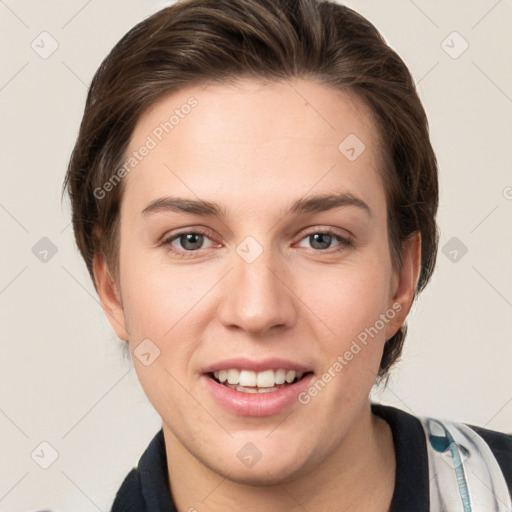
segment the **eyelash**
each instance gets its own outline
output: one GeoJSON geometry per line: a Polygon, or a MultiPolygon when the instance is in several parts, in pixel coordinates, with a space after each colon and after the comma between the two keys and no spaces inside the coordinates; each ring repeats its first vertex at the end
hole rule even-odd
{"type": "MultiPolygon", "coordinates": [[[[176,250],[172,244],[173,241],[185,235],[192,234],[204,236],[210,238],[209,233],[200,229],[196,230],[184,231],[173,235],[163,240],[160,245],[164,246],[169,252],[184,259],[196,256],[193,254],[198,252],[202,249],[192,250],[176,250]]],[[[315,229],[305,234],[300,241],[301,241],[310,236],[317,234],[329,235],[335,238],[339,242],[339,246],[329,249],[311,249],[316,252],[326,254],[332,254],[353,246],[353,242],[351,239],[343,237],[333,230],[330,229],[322,230],[315,229]]]]}

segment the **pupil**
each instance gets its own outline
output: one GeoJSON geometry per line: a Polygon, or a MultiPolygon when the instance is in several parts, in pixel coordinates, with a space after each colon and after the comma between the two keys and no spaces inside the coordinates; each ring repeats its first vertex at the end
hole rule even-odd
{"type": "Polygon", "coordinates": [[[331,241],[332,235],[321,233],[317,233],[312,235],[313,239],[312,247],[320,249],[325,249],[329,247],[331,241]],[[321,247],[315,247],[315,243],[319,243],[321,247]]]}
{"type": "Polygon", "coordinates": [[[195,249],[199,248],[202,244],[202,235],[195,233],[189,233],[191,234],[182,235],[181,238],[180,243],[181,241],[183,247],[189,249],[195,249]],[[188,245],[191,244],[192,246],[188,245]]]}

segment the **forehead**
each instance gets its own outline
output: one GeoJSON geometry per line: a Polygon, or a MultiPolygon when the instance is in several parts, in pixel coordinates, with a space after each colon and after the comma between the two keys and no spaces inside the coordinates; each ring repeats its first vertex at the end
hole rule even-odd
{"type": "Polygon", "coordinates": [[[141,116],[130,141],[127,158],[136,153],[133,169],[127,174],[122,208],[138,208],[140,212],[148,202],[166,194],[185,196],[207,200],[214,197],[217,202],[238,207],[245,205],[249,208],[251,200],[266,197],[273,204],[304,196],[310,190],[321,193],[343,189],[363,195],[370,201],[382,201],[383,187],[379,174],[380,158],[379,137],[373,118],[365,104],[353,92],[336,90],[310,80],[296,80],[288,82],[263,83],[250,81],[189,87],[164,96],[141,116]]]}

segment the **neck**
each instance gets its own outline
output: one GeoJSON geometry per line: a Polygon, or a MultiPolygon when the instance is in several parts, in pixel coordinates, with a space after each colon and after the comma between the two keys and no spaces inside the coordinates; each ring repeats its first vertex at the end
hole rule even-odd
{"type": "Polygon", "coordinates": [[[363,511],[388,512],[391,501],[395,482],[395,455],[391,431],[388,424],[380,418],[372,414],[369,403],[363,410],[345,438],[322,463],[294,480],[286,482],[275,481],[273,485],[249,485],[230,480],[229,476],[221,476],[203,465],[193,456],[186,449],[165,425],[163,425],[166,446],[170,483],[174,500],[179,512],[200,510],[205,512],[238,511],[241,507],[248,512],[267,510],[285,510],[289,512],[315,512],[335,510],[339,512],[349,511],[354,512],[363,511]]]}

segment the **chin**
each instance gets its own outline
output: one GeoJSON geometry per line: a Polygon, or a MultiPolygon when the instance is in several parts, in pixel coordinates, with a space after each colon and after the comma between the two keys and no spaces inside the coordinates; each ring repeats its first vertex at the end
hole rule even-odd
{"type": "Polygon", "coordinates": [[[294,480],[311,471],[314,463],[306,453],[300,453],[300,448],[295,449],[291,446],[283,454],[283,444],[267,443],[266,447],[262,447],[260,452],[250,441],[241,445],[236,441],[236,447],[230,446],[215,453],[210,452],[203,457],[197,457],[201,463],[215,473],[232,481],[240,484],[256,486],[269,486],[283,484],[294,480]],[[221,460],[227,461],[222,465],[218,465],[221,460]]]}
{"type": "Polygon", "coordinates": [[[264,486],[266,487],[288,483],[298,478],[306,472],[302,464],[296,459],[283,464],[284,461],[276,461],[274,457],[273,460],[264,463],[262,459],[254,466],[250,468],[241,468],[239,464],[234,464],[223,468],[215,467],[209,467],[212,471],[232,481],[242,485],[257,486],[264,486]]]}

